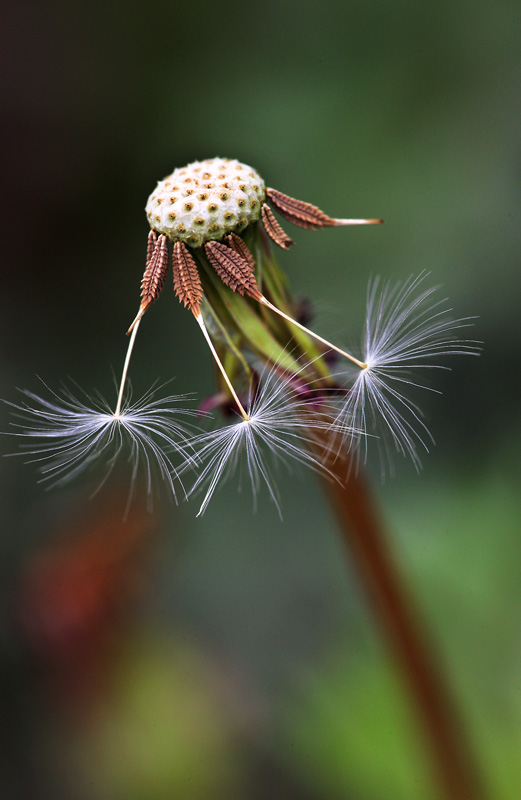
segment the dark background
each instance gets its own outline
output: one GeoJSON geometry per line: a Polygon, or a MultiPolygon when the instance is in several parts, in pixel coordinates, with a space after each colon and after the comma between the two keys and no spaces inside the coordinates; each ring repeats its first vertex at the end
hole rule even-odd
{"type": "MultiPolygon", "coordinates": [[[[269,185],[318,205],[333,216],[385,217],[385,227],[292,232],[298,246],[280,256],[295,291],[311,299],[320,331],[358,343],[368,277],[402,278],[427,268],[449,297],[458,315],[477,315],[476,336],[485,343],[481,359],[459,359],[438,384],[444,395],[425,397],[426,415],[437,442],[420,477],[400,459],[395,480],[381,487],[377,463],[368,468],[397,556],[448,671],[494,799],[515,800],[521,780],[521,695],[519,453],[521,438],[518,391],[521,213],[520,18],[518,2],[426,2],[220,3],[16,3],[6,10],[2,47],[3,265],[0,396],[17,403],[17,386],[41,392],[38,375],[55,388],[68,377],[111,398],[126,348],[125,332],[137,309],[147,232],[144,205],[157,180],[188,161],[217,155],[240,159],[259,170],[269,185]]],[[[346,561],[320,487],[312,475],[281,476],[284,523],[264,494],[254,515],[250,495],[233,481],[217,494],[204,518],[195,520],[196,501],[177,507],[159,501],[152,517],[136,501],[128,523],[121,522],[126,497],[125,470],[92,501],[88,481],[49,493],[37,481],[35,465],[2,458],[1,617],[3,736],[0,787],[5,798],[340,798],[430,798],[429,779],[398,681],[350,565],[346,561]]],[[[142,325],[131,370],[136,395],[175,376],[172,392],[213,392],[213,365],[193,320],[167,288],[142,325]]],[[[1,430],[9,430],[8,408],[2,408],[1,430]]],[[[3,437],[1,450],[12,453],[15,443],[3,437]]]]}

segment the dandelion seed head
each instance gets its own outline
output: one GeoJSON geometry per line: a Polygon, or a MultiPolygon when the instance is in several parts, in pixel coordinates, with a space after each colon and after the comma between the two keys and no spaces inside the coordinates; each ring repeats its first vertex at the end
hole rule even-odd
{"type": "Polygon", "coordinates": [[[336,443],[342,438],[359,458],[367,453],[367,438],[376,436],[390,464],[392,450],[410,456],[417,469],[420,465],[419,452],[433,441],[411,393],[429,388],[421,376],[426,368],[448,368],[439,359],[448,355],[477,353],[476,342],[461,340],[458,333],[471,321],[451,318],[447,305],[422,285],[425,275],[394,285],[374,281],[368,290],[366,323],[360,358],[324,338],[294,316],[291,299],[280,271],[267,246],[268,238],[285,251],[294,243],[274,214],[298,227],[311,230],[383,222],[376,218],[356,219],[331,217],[317,207],[266,186],[257,171],[235,159],[212,158],[179,167],[157,185],[146,203],[149,230],[139,309],[128,331],[130,335],[114,412],[100,395],[90,399],[66,390],[46,398],[26,391],[24,403],[12,405],[18,418],[16,436],[21,437],[26,454],[40,465],[43,480],[56,484],[68,482],[104,457],[109,475],[117,459],[125,454],[131,466],[131,487],[135,485],[138,472],[144,472],[148,496],[152,496],[155,474],[165,482],[175,498],[178,486],[186,496],[180,475],[197,466],[198,475],[190,492],[205,491],[199,514],[204,512],[218,485],[240,466],[250,482],[254,498],[263,484],[281,512],[274,469],[300,463],[320,471],[336,452],[336,443]],[[130,361],[142,317],[161,294],[171,264],[176,297],[194,315],[218,368],[222,394],[241,416],[221,429],[204,433],[190,425],[186,417],[197,412],[180,407],[181,396],[158,399],[150,392],[135,404],[125,398],[130,361]],[[237,375],[253,375],[248,362],[252,353],[272,368],[253,389],[246,404],[233,385],[237,375]],[[348,388],[336,380],[330,369],[344,359],[348,388]],[[288,325],[295,348],[294,356],[286,349],[288,325]],[[340,411],[329,408],[333,402],[342,402],[340,411]]]}
{"type": "Polygon", "coordinates": [[[181,241],[193,248],[201,247],[205,242],[222,239],[225,234],[242,231],[250,224],[259,220],[265,197],[265,184],[259,174],[252,168],[234,159],[213,158],[202,161],[196,161],[177,169],[158,184],[148,199],[146,207],[147,218],[152,229],[168,237],[170,241],[181,241]]]}

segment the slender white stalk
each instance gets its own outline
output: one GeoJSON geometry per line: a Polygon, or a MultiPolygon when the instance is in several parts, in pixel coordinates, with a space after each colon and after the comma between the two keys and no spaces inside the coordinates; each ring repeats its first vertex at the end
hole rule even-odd
{"type": "Polygon", "coordinates": [[[132,323],[127,332],[127,335],[130,335],[135,327],[139,323],[148,307],[148,306],[143,307],[141,306],[138,312],[138,313],[132,323]]]}
{"type": "Polygon", "coordinates": [[[329,348],[332,349],[355,364],[361,369],[366,369],[367,364],[360,361],[353,356],[338,347],[306,327],[291,317],[286,314],[271,303],[262,295],[259,302],[268,307],[280,316],[298,327],[309,335],[322,343],[329,348]]]}
{"type": "Polygon", "coordinates": [[[249,421],[250,418],[246,412],[232,384],[218,355],[212,342],[201,314],[200,314],[195,317],[202,330],[204,336],[218,366],[236,403],[242,416],[245,421],[249,421]]]}
{"type": "Polygon", "coordinates": [[[124,391],[130,360],[140,322],[140,317],[133,323],[133,327],[128,346],[125,360],[122,375],[116,408],[113,416],[117,419],[120,417],[124,391]]]}
{"type": "Polygon", "coordinates": [[[372,224],[382,224],[384,220],[380,219],[351,219],[347,218],[343,219],[335,218],[335,224],[339,226],[355,225],[372,224]]]}

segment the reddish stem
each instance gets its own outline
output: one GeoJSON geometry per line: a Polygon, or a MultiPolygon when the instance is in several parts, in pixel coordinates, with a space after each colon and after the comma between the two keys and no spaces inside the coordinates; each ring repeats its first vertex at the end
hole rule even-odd
{"type": "MultiPolygon", "coordinates": [[[[460,721],[456,717],[452,697],[441,675],[437,661],[427,643],[427,638],[416,613],[412,600],[403,584],[393,559],[379,520],[374,510],[374,502],[363,479],[352,474],[345,483],[326,481],[327,490],[337,515],[344,543],[353,559],[357,573],[390,646],[423,731],[440,791],[440,796],[449,800],[483,800],[484,794],[460,721]]],[[[346,462],[333,456],[326,456],[328,470],[342,478],[346,475],[346,462]]]]}

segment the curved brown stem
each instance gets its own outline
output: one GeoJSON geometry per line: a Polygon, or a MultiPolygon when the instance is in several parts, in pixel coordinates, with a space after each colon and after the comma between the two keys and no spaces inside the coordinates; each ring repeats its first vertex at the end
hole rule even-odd
{"type": "Polygon", "coordinates": [[[371,496],[363,479],[349,471],[347,462],[328,449],[325,459],[327,468],[342,481],[325,481],[326,489],[337,515],[341,534],[378,622],[388,641],[425,738],[441,797],[447,800],[483,800],[485,795],[460,722],[457,718],[451,693],[446,685],[417,614],[411,598],[397,570],[371,496]]]}

